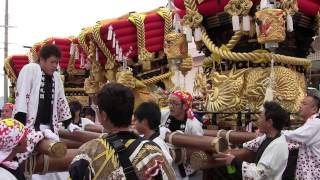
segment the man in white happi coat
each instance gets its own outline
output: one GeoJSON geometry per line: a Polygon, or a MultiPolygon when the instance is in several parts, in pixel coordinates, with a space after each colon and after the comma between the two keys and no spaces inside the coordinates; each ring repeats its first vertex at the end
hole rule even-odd
{"type": "Polygon", "coordinates": [[[58,141],[59,140],[58,131],[58,122],[71,118],[69,107],[65,97],[63,85],[58,72],[57,73],[57,68],[61,54],[60,50],[56,45],[48,44],[43,46],[40,50],[38,63],[30,63],[24,66],[19,74],[16,89],[16,95],[14,117],[25,125],[29,129],[28,142],[28,152],[17,155],[20,162],[27,159],[28,155],[33,151],[35,146],[41,139],[46,138],[58,141]]]}
{"type": "Polygon", "coordinates": [[[289,153],[288,146],[285,138],[281,131],[286,121],[289,119],[288,114],[278,103],[272,102],[266,102],[263,104],[264,109],[261,113],[258,120],[258,126],[260,133],[264,134],[251,141],[244,143],[243,146],[247,150],[255,152],[256,156],[253,163],[242,161],[231,154],[226,154],[220,153],[216,159],[224,161],[228,165],[233,165],[236,169],[236,175],[239,177],[236,179],[251,180],[281,180],[286,167],[289,153]]]}
{"type": "MultiPolygon", "coordinates": [[[[161,111],[161,118],[160,137],[164,139],[167,132],[181,131],[186,134],[202,136],[204,133],[202,128],[202,124],[194,115],[192,111],[192,95],[188,92],[180,90],[176,90],[170,94],[168,99],[169,103],[169,109],[165,109],[161,111]]],[[[173,162],[173,167],[175,171],[177,180],[201,179],[202,172],[198,172],[193,169],[190,164],[184,163],[177,164],[173,162]]]]}
{"type": "Polygon", "coordinates": [[[301,119],[304,123],[302,126],[294,130],[288,130],[283,132],[288,142],[290,150],[295,149],[299,149],[298,155],[295,175],[295,179],[303,180],[320,179],[320,117],[318,113],[320,105],[320,99],[316,96],[306,96],[302,102],[300,106],[299,113],[301,119]]]}

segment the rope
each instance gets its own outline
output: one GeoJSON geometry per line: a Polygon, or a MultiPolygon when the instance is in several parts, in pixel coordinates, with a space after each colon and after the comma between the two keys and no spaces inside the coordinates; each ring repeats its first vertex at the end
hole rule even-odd
{"type": "Polygon", "coordinates": [[[91,33],[92,33],[92,28],[87,28],[83,30],[82,30],[79,35],[78,38],[79,43],[82,47],[86,54],[88,55],[90,54],[90,50],[89,47],[86,42],[86,36],[91,33]]]}
{"type": "Polygon", "coordinates": [[[185,16],[183,17],[183,21],[184,25],[186,25],[193,29],[201,26],[201,22],[203,21],[203,17],[198,11],[196,3],[194,0],[184,0],[184,4],[186,8],[186,12],[187,12],[185,16]]]}
{"type": "Polygon", "coordinates": [[[167,79],[173,75],[173,72],[170,71],[166,73],[158,76],[154,76],[154,77],[148,79],[142,80],[142,83],[146,85],[153,84],[157,82],[162,80],[167,79]]]}
{"type": "Polygon", "coordinates": [[[158,12],[157,10],[157,14],[158,14],[164,19],[165,23],[164,32],[164,36],[170,33],[172,29],[173,22],[172,21],[172,12],[167,8],[159,8],[158,12]]]}
{"type": "Polygon", "coordinates": [[[43,175],[47,173],[49,168],[49,156],[45,154],[44,153],[43,158],[44,163],[43,170],[41,173],[41,175],[43,175]]]}
{"type": "Polygon", "coordinates": [[[226,47],[230,50],[234,48],[235,46],[240,40],[243,34],[242,31],[238,31],[234,33],[234,34],[226,45],[226,47]]]}
{"type": "Polygon", "coordinates": [[[113,61],[115,61],[114,57],[111,53],[110,51],[106,46],[102,39],[100,34],[100,30],[101,26],[102,26],[101,21],[98,21],[93,28],[93,37],[96,43],[103,53],[107,59],[107,61],[115,62],[113,61]]]}
{"type": "Polygon", "coordinates": [[[184,4],[186,8],[188,14],[188,10],[189,12],[192,11],[197,11],[197,6],[195,1],[193,0],[184,0],[184,4]]]}
{"type": "MultiPolygon", "coordinates": [[[[250,61],[254,63],[259,63],[262,59],[266,59],[267,61],[271,61],[272,59],[276,62],[280,63],[296,65],[301,65],[308,69],[312,68],[311,67],[311,62],[305,58],[299,58],[269,53],[239,53],[223,50],[215,45],[211,40],[208,35],[205,29],[203,29],[202,32],[202,40],[211,53],[215,53],[219,55],[221,58],[230,60],[235,61],[250,61]]],[[[184,0],[184,3],[187,10],[187,14],[190,14],[191,11],[196,11],[198,12],[196,4],[194,0],[184,0]]],[[[229,46],[235,45],[236,42],[233,42],[231,37],[231,40],[228,42],[229,46]]],[[[237,33],[235,33],[234,38],[235,38],[237,33]]]]}
{"type": "Polygon", "coordinates": [[[32,176],[34,172],[36,164],[36,155],[34,154],[32,155],[27,159],[25,167],[25,175],[27,180],[32,180],[32,176]]]}
{"type": "Polygon", "coordinates": [[[311,68],[311,62],[305,58],[299,58],[282,55],[277,54],[265,53],[239,53],[228,51],[223,50],[215,45],[211,40],[208,35],[205,29],[203,29],[202,32],[202,40],[206,46],[210,51],[210,52],[218,54],[221,58],[230,60],[235,61],[250,61],[254,63],[259,63],[261,59],[266,59],[267,61],[271,61],[272,59],[276,62],[280,63],[296,65],[300,65],[304,66],[308,69],[311,68]]]}
{"type": "Polygon", "coordinates": [[[129,20],[136,26],[137,32],[138,50],[138,54],[139,64],[140,62],[143,66],[143,70],[147,70],[151,69],[151,65],[150,62],[153,58],[153,54],[149,52],[146,48],[145,43],[145,28],[144,23],[145,15],[137,13],[131,13],[129,17],[129,20]]]}

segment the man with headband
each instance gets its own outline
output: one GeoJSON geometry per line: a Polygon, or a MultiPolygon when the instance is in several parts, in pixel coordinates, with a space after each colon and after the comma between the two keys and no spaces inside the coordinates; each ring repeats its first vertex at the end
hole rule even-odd
{"type": "Polygon", "coordinates": [[[16,120],[12,119],[4,119],[0,121],[0,172],[1,178],[8,180],[18,179],[23,180],[25,179],[23,171],[19,166],[17,161],[16,154],[26,151],[27,143],[27,134],[28,130],[24,126],[23,124],[16,120]]]}
{"type": "MultiPolygon", "coordinates": [[[[164,139],[167,132],[181,131],[185,133],[185,134],[196,135],[202,136],[204,132],[203,131],[201,122],[196,119],[193,114],[192,109],[192,97],[190,93],[181,90],[177,90],[170,94],[168,101],[169,101],[169,109],[162,110],[162,114],[161,123],[164,127],[160,127],[160,136],[164,139]]],[[[176,173],[178,179],[188,179],[196,173],[194,171],[189,164],[174,164],[173,167],[176,173]]]]}

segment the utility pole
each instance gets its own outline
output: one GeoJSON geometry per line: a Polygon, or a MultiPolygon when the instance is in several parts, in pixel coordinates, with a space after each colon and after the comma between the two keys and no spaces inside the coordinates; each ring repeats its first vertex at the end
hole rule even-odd
{"type": "MultiPolygon", "coordinates": [[[[6,59],[8,55],[8,31],[9,25],[8,4],[8,0],[6,0],[5,3],[5,32],[4,49],[4,59],[6,59]]],[[[8,80],[5,74],[4,77],[4,102],[5,104],[8,100],[8,80]]]]}

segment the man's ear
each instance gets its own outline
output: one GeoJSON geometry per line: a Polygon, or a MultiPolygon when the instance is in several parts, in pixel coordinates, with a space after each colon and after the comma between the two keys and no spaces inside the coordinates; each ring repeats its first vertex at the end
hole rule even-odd
{"type": "Polygon", "coordinates": [[[148,121],[145,117],[142,121],[142,122],[145,127],[149,127],[148,121]]]}
{"type": "Polygon", "coordinates": [[[312,109],[313,114],[318,113],[317,107],[315,105],[312,109]]]}
{"type": "Polygon", "coordinates": [[[101,124],[104,120],[105,123],[108,119],[108,115],[103,111],[100,112],[100,116],[101,120],[100,118],[101,124]]]}
{"type": "Polygon", "coordinates": [[[269,122],[270,127],[273,127],[273,120],[272,119],[268,119],[268,124],[269,122]]]}

